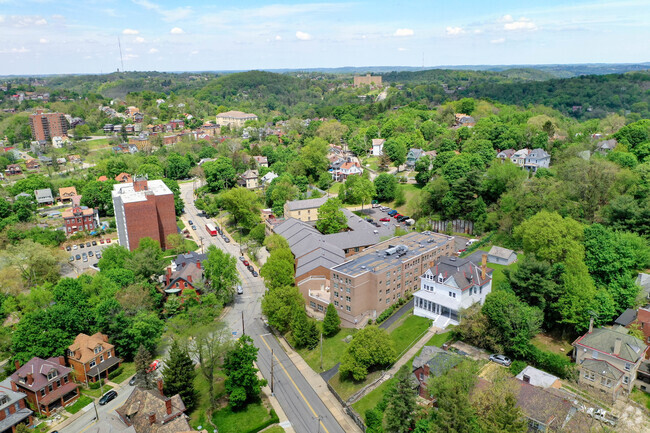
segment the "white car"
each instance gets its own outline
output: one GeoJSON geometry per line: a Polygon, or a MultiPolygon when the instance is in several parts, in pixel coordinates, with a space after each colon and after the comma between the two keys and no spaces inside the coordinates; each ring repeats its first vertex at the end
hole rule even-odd
{"type": "Polygon", "coordinates": [[[237,288],[237,293],[239,294],[243,294],[243,287],[240,285],[238,285],[237,288]]]}
{"type": "Polygon", "coordinates": [[[478,239],[471,239],[467,241],[466,246],[471,246],[473,243],[478,242],[478,239]]]}

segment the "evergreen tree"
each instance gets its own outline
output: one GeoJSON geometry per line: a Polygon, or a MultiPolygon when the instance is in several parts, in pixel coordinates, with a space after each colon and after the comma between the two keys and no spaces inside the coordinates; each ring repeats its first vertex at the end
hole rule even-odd
{"type": "Polygon", "coordinates": [[[254,363],[257,359],[257,355],[258,349],[253,345],[253,341],[251,337],[244,335],[238,340],[234,349],[228,352],[225,358],[223,367],[227,377],[225,384],[226,391],[228,392],[231,407],[235,410],[243,409],[248,401],[259,396],[262,386],[266,385],[266,380],[258,378],[256,374],[258,370],[254,367],[254,363]]]}
{"type": "Polygon", "coordinates": [[[414,420],[413,416],[416,408],[416,395],[410,383],[410,375],[407,366],[403,366],[398,372],[396,376],[395,386],[391,389],[385,414],[386,422],[386,428],[388,432],[403,433],[411,431],[414,424],[414,420]]]}
{"type": "Polygon", "coordinates": [[[142,345],[140,345],[136,354],[134,361],[136,369],[136,383],[140,388],[147,389],[152,389],[155,387],[153,374],[147,372],[147,371],[152,361],[152,357],[149,351],[142,345]]]}
{"type": "Polygon", "coordinates": [[[196,376],[195,365],[189,355],[187,349],[183,348],[179,345],[177,340],[174,340],[170,349],[169,358],[162,372],[164,384],[164,394],[168,397],[179,394],[189,413],[195,407],[198,395],[194,387],[194,380],[196,376]]]}
{"type": "Polygon", "coordinates": [[[305,347],[312,350],[318,344],[319,336],[318,330],[315,322],[307,317],[305,310],[302,306],[297,308],[294,314],[292,325],[291,327],[294,344],[299,348],[305,347]]]}
{"type": "Polygon", "coordinates": [[[382,425],[383,419],[383,412],[382,412],[376,408],[366,410],[365,415],[366,433],[383,433],[383,429],[382,425]]]}
{"type": "Polygon", "coordinates": [[[328,337],[334,335],[339,332],[341,322],[340,318],[336,309],[332,303],[330,303],[327,308],[326,314],[323,323],[323,334],[328,337]]]}

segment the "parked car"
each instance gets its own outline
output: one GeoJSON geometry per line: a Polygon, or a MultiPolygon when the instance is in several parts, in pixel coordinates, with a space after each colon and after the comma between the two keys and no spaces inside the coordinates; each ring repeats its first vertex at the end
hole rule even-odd
{"type": "Polygon", "coordinates": [[[253,277],[258,277],[258,275],[257,271],[253,270],[251,273],[253,277]]]}
{"type": "Polygon", "coordinates": [[[397,220],[398,218],[402,216],[401,214],[397,213],[393,215],[393,218],[397,220]]]}
{"type": "Polygon", "coordinates": [[[240,256],[239,259],[240,261],[244,262],[245,261],[245,257],[244,256],[240,256]]]}
{"type": "Polygon", "coordinates": [[[89,251],[88,254],[89,257],[92,257],[93,255],[93,251],[89,251]]]}
{"type": "Polygon", "coordinates": [[[107,243],[111,243],[111,239],[109,238],[107,238],[106,241],[107,243]]]}
{"type": "Polygon", "coordinates": [[[70,245],[69,245],[65,247],[66,251],[71,251],[71,249],[72,249],[70,245]]]}
{"type": "Polygon", "coordinates": [[[76,260],[80,260],[81,259],[81,255],[79,254],[78,253],[75,257],[76,260]]]}
{"type": "Polygon", "coordinates": [[[97,241],[93,240],[92,242],[92,246],[97,246],[97,241]]]}
{"type": "Polygon", "coordinates": [[[89,261],[88,260],[88,257],[86,253],[83,253],[82,255],[84,263],[85,262],[89,261]]]}
{"type": "Polygon", "coordinates": [[[191,226],[194,225],[192,220],[188,220],[188,224],[191,226]]]}
{"type": "Polygon", "coordinates": [[[130,386],[134,386],[136,382],[136,375],[135,375],[129,380],[129,384],[130,386]]]}
{"type": "Polygon", "coordinates": [[[397,221],[401,223],[402,222],[403,222],[410,218],[407,216],[401,216],[397,218],[397,221]]]}
{"type": "Polygon", "coordinates": [[[102,257],[101,252],[97,252],[95,256],[98,260],[99,259],[102,257]]]}
{"type": "Polygon", "coordinates": [[[230,242],[229,238],[225,235],[223,235],[222,238],[224,241],[224,242],[228,243],[230,242]]]}
{"type": "Polygon", "coordinates": [[[499,364],[507,367],[511,365],[512,361],[507,357],[503,355],[499,354],[494,354],[489,357],[490,361],[492,361],[499,364]]]}
{"type": "Polygon", "coordinates": [[[371,224],[375,226],[376,227],[380,227],[380,224],[377,222],[372,222],[371,224]]]}
{"type": "Polygon", "coordinates": [[[243,294],[243,287],[240,285],[238,285],[237,288],[237,293],[239,294],[243,294]]]}
{"type": "Polygon", "coordinates": [[[196,231],[197,229],[195,225],[193,225],[191,226],[192,230],[196,231]]]}
{"type": "Polygon", "coordinates": [[[366,221],[370,223],[374,222],[373,221],[373,219],[369,217],[365,218],[366,221]]]}
{"type": "Polygon", "coordinates": [[[251,272],[255,271],[254,270],[253,266],[249,265],[247,265],[247,269],[251,272]]]}
{"type": "Polygon", "coordinates": [[[104,242],[105,242],[103,238],[101,239],[100,240],[100,244],[104,244],[104,242]]]}
{"type": "Polygon", "coordinates": [[[106,393],[99,399],[99,403],[100,405],[104,405],[114,399],[118,396],[117,392],[115,390],[111,390],[106,393]]]}
{"type": "Polygon", "coordinates": [[[146,373],[150,373],[156,370],[160,367],[160,361],[158,360],[154,360],[147,369],[146,372],[146,373]]]}
{"type": "Polygon", "coordinates": [[[248,267],[250,264],[247,260],[244,260],[243,262],[244,266],[248,267]]]}
{"type": "Polygon", "coordinates": [[[79,248],[83,249],[84,247],[85,249],[85,246],[82,242],[80,245],[79,243],[79,248]]]}
{"type": "Polygon", "coordinates": [[[466,246],[471,246],[473,243],[478,242],[478,239],[471,239],[467,241],[466,246]]]}
{"type": "Polygon", "coordinates": [[[69,260],[70,262],[74,261],[75,257],[74,259],[74,256],[70,256],[69,260]]]}
{"type": "Polygon", "coordinates": [[[379,220],[382,222],[390,222],[390,218],[386,217],[384,217],[379,220]]]}
{"type": "Polygon", "coordinates": [[[386,213],[390,216],[393,216],[398,213],[396,210],[390,210],[386,213]]]}
{"type": "Polygon", "coordinates": [[[91,247],[91,242],[87,242],[86,245],[86,247],[91,247]]]}
{"type": "Polygon", "coordinates": [[[73,250],[77,250],[78,249],[78,245],[76,244],[75,243],[72,247],[73,250]]]}

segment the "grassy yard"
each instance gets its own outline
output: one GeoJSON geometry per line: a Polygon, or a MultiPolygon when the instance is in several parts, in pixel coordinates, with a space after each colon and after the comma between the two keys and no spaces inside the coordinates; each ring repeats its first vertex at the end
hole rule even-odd
{"type": "Polygon", "coordinates": [[[631,399],[644,406],[648,409],[650,410],[650,394],[644,393],[646,392],[639,390],[641,389],[634,388],[630,396],[631,399]]]}
{"type": "Polygon", "coordinates": [[[435,334],[425,345],[427,346],[431,346],[442,347],[443,344],[451,340],[452,336],[452,335],[451,331],[447,331],[447,332],[435,334]]]}
{"type": "Polygon", "coordinates": [[[272,422],[277,422],[277,414],[271,413],[263,402],[249,404],[243,411],[233,412],[230,407],[226,407],[214,413],[212,419],[214,424],[220,433],[233,433],[258,431],[265,427],[272,422]]]}
{"type": "Polygon", "coordinates": [[[87,405],[92,403],[92,399],[91,398],[84,395],[83,395],[79,397],[79,398],[75,403],[65,408],[70,414],[75,414],[78,412],[87,405]]]}
{"type": "Polygon", "coordinates": [[[348,344],[342,340],[349,335],[351,335],[357,330],[348,328],[342,328],[335,336],[327,338],[323,337],[323,370],[320,369],[320,345],[313,350],[301,349],[297,351],[314,371],[319,372],[328,370],[339,362],[348,344]]]}
{"type": "Polygon", "coordinates": [[[104,394],[105,393],[113,388],[112,387],[112,386],[105,384],[104,383],[103,387],[95,389],[88,389],[82,388],[82,394],[84,394],[94,398],[98,398],[102,396],[102,389],[104,394]]]}
{"type": "Polygon", "coordinates": [[[343,400],[347,400],[358,391],[378,379],[381,375],[381,371],[376,371],[367,375],[365,380],[358,382],[350,380],[341,380],[340,373],[338,373],[330,379],[329,383],[336,391],[343,400]]]}
{"type": "Polygon", "coordinates": [[[264,433],[285,433],[285,431],[281,426],[277,425],[273,426],[272,426],[265,430],[264,429],[264,433]]]}
{"type": "Polygon", "coordinates": [[[412,311],[403,316],[388,328],[395,349],[398,356],[408,349],[410,345],[423,335],[426,330],[431,326],[431,320],[429,319],[412,315],[412,311]]]}
{"type": "Polygon", "coordinates": [[[179,218],[177,220],[177,225],[178,227],[181,231],[185,229],[186,226],[185,225],[183,221],[179,218]]]}
{"type": "Polygon", "coordinates": [[[122,362],[121,366],[123,370],[121,374],[112,379],[111,378],[111,382],[119,384],[125,381],[130,379],[135,373],[135,366],[134,362],[122,362]]]}
{"type": "MultiPolygon", "coordinates": [[[[197,369],[197,374],[194,382],[194,386],[199,395],[196,408],[194,410],[190,415],[190,425],[195,428],[201,425],[206,427],[205,420],[206,419],[205,414],[209,408],[208,383],[197,369]]],[[[215,395],[218,396],[223,395],[225,391],[225,383],[224,385],[225,376],[222,371],[218,371],[217,376],[218,378],[215,385],[215,395]]]]}
{"type": "Polygon", "coordinates": [[[338,194],[342,185],[342,183],[338,182],[334,182],[331,186],[328,191],[331,194],[338,194]]]}
{"type": "Polygon", "coordinates": [[[532,339],[533,345],[540,349],[562,355],[568,355],[573,348],[570,340],[564,339],[558,336],[547,333],[541,333],[537,335],[532,339]]]}
{"type": "Polygon", "coordinates": [[[403,189],[405,197],[405,204],[399,207],[392,207],[400,213],[404,215],[409,215],[413,214],[418,202],[417,197],[422,193],[422,189],[419,185],[415,184],[401,184],[401,188],[403,189]]]}
{"type": "Polygon", "coordinates": [[[379,161],[379,157],[375,156],[373,157],[369,157],[363,160],[362,163],[364,167],[368,167],[372,170],[376,172],[380,170],[378,165],[379,161]]]}
{"type": "Polygon", "coordinates": [[[198,249],[200,247],[199,246],[194,240],[188,239],[183,239],[185,240],[185,244],[184,246],[185,251],[194,251],[198,249]]]}
{"type": "Polygon", "coordinates": [[[355,409],[354,410],[362,417],[365,417],[365,412],[370,409],[374,408],[382,399],[384,395],[395,381],[394,377],[384,382],[379,386],[367,394],[362,398],[351,406],[355,409]]]}

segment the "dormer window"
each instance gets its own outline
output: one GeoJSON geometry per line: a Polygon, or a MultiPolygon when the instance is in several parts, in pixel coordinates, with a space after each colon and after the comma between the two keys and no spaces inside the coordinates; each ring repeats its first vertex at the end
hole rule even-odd
{"type": "Polygon", "coordinates": [[[439,283],[443,283],[444,282],[444,278],[442,274],[441,273],[438,277],[438,281],[439,283]]]}
{"type": "Polygon", "coordinates": [[[58,371],[53,369],[53,370],[50,371],[47,376],[48,380],[50,380],[58,376],[58,371]]]}
{"type": "Polygon", "coordinates": [[[94,353],[97,354],[103,351],[103,347],[101,345],[98,345],[96,348],[95,346],[94,353]]]}

